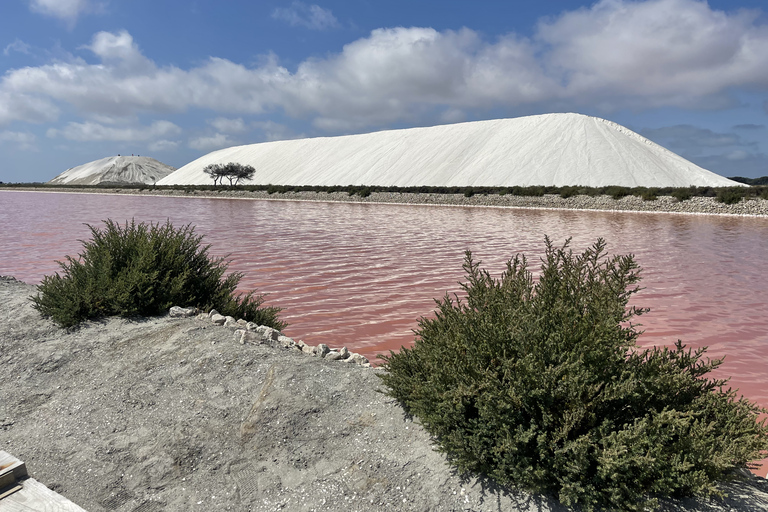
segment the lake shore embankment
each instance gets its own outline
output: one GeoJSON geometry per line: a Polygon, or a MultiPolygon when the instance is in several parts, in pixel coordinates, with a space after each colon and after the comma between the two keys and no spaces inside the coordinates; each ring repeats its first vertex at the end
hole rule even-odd
{"type": "Polygon", "coordinates": [[[576,195],[566,198],[553,194],[546,194],[542,196],[520,196],[509,194],[478,194],[468,197],[461,194],[371,192],[369,196],[351,195],[347,192],[321,192],[307,191],[273,192],[222,188],[217,190],[148,187],[143,189],[128,188],[76,187],[5,187],[0,190],[66,193],[85,193],[135,195],[151,195],[177,197],[194,197],[271,200],[365,203],[511,208],[582,210],[597,211],[644,212],[768,217],[768,200],[759,198],[728,204],[720,202],[714,197],[695,196],[682,201],[670,196],[660,196],[654,200],[645,200],[638,196],[630,195],[615,199],[607,195],[594,196],[576,195]]]}
{"type": "MultiPolygon", "coordinates": [[[[441,454],[434,451],[429,435],[382,392],[377,370],[311,356],[281,345],[242,343],[242,333],[201,318],[110,318],[88,322],[76,329],[61,329],[33,309],[29,299],[36,288],[9,277],[0,277],[0,363],[7,377],[0,389],[0,428],[4,449],[27,463],[31,476],[91,512],[105,511],[204,510],[324,510],[565,511],[555,500],[499,488],[484,481],[457,477],[441,454]]],[[[685,501],[665,503],[662,510],[690,511],[757,510],[768,508],[768,480],[748,475],[746,480],[723,485],[730,497],[718,502],[685,501]]]]}

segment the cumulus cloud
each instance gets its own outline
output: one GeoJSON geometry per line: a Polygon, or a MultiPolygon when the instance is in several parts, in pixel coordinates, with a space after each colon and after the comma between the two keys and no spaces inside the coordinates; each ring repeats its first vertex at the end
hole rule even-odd
{"type": "Polygon", "coordinates": [[[218,132],[233,133],[240,133],[246,131],[248,128],[242,118],[238,118],[232,119],[223,117],[219,117],[208,121],[218,132]]]}
{"type": "Polygon", "coordinates": [[[549,70],[559,74],[569,96],[620,104],[700,106],[715,99],[724,100],[723,96],[729,87],[749,86],[768,87],[768,52],[759,49],[768,46],[768,26],[758,24],[758,12],[742,11],[732,14],[711,9],[704,0],[648,0],[640,3],[623,0],[602,0],[590,8],[565,13],[556,19],[539,24],[536,39],[545,45],[549,70]]]}
{"type": "Polygon", "coordinates": [[[292,26],[302,26],[314,30],[325,30],[338,27],[339,22],[329,9],[327,10],[315,4],[309,5],[299,1],[294,1],[289,8],[277,8],[272,11],[272,18],[285,21],[292,26]]]}
{"type": "Polygon", "coordinates": [[[20,150],[37,150],[35,143],[36,141],[36,137],[33,133],[24,132],[2,131],[0,134],[0,143],[12,143],[14,147],[20,150]]]}
{"type": "Polygon", "coordinates": [[[189,147],[198,150],[213,150],[232,146],[233,143],[226,134],[217,133],[211,136],[203,136],[195,138],[189,141],[189,147]]]}
{"type": "Polygon", "coordinates": [[[251,67],[214,56],[190,69],[158,65],[145,56],[128,32],[99,32],[84,49],[100,60],[95,64],[79,58],[8,71],[0,80],[0,125],[16,120],[39,121],[58,117],[59,109],[73,110],[89,120],[97,116],[120,117],[204,109],[223,115],[210,123],[218,134],[237,133],[238,126],[227,114],[242,116],[278,112],[311,122],[316,129],[336,133],[358,131],[399,122],[419,123],[424,120],[459,120],[469,112],[556,104],[561,108],[601,107],[607,109],[660,107],[714,108],[728,105],[733,90],[768,91],[768,26],[748,10],[728,13],[710,8],[706,2],[697,0],[602,0],[591,6],[542,21],[530,39],[511,33],[489,41],[471,29],[437,31],[431,28],[399,27],[373,30],[368,36],[347,44],[339,53],[307,59],[290,72],[273,54],[251,67]]]}
{"type": "Polygon", "coordinates": [[[61,129],[50,128],[47,132],[48,138],[63,138],[75,141],[120,141],[131,142],[158,139],[172,135],[177,135],[181,133],[181,129],[170,121],[154,121],[150,126],[131,127],[113,126],[106,126],[102,124],[89,121],[82,123],[71,122],[61,129]]]}
{"type": "Polygon", "coordinates": [[[35,12],[58,18],[72,25],[76,22],[77,18],[83,13],[94,7],[89,0],[30,0],[30,9],[35,12]]]}

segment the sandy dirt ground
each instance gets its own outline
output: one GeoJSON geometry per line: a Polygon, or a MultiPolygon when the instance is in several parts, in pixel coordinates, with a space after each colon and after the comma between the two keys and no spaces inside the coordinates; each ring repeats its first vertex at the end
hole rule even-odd
{"type": "MultiPolygon", "coordinates": [[[[453,472],[442,455],[434,451],[428,434],[383,393],[375,370],[337,361],[329,361],[270,345],[239,344],[230,329],[192,318],[106,319],[67,331],[40,317],[28,300],[36,288],[9,278],[0,278],[0,448],[27,462],[30,475],[91,512],[104,511],[137,512],[203,510],[259,511],[266,510],[308,511],[387,510],[447,511],[566,511],[549,498],[498,488],[483,481],[462,479],[453,472]]],[[[723,502],[669,502],[666,510],[736,510],[753,512],[768,510],[768,480],[754,477],[724,487],[730,496],[723,502]]]]}

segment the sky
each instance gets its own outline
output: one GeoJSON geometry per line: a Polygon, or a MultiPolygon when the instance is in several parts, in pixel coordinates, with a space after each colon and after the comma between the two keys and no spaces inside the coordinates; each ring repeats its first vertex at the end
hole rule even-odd
{"type": "Polygon", "coordinates": [[[177,168],[213,150],[240,144],[562,112],[576,112],[608,119],[628,127],[705,168],[725,176],[768,176],[768,0],[550,0],[542,1],[374,0],[264,1],[237,0],[1,0],[0,15],[0,182],[45,182],[69,168],[114,154],[150,156],[177,168]]]}

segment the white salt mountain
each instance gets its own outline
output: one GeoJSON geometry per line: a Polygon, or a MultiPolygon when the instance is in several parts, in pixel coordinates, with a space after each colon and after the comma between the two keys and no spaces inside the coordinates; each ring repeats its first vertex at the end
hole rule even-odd
{"type": "Polygon", "coordinates": [[[211,178],[202,172],[208,164],[234,162],[253,166],[257,171],[250,183],[284,185],[478,186],[606,186],[615,185],[633,187],[739,186],[739,184],[702,168],[622,126],[602,119],[578,114],[565,113],[386,131],[355,135],[270,142],[227,148],[210,153],[184,166],[157,183],[161,185],[184,184],[212,184],[211,178]]]}
{"type": "Polygon", "coordinates": [[[115,183],[115,184],[132,183],[153,184],[166,177],[177,169],[152,158],[136,156],[114,156],[101,159],[68,169],[47,183],[54,184],[89,185],[115,183]]]}

